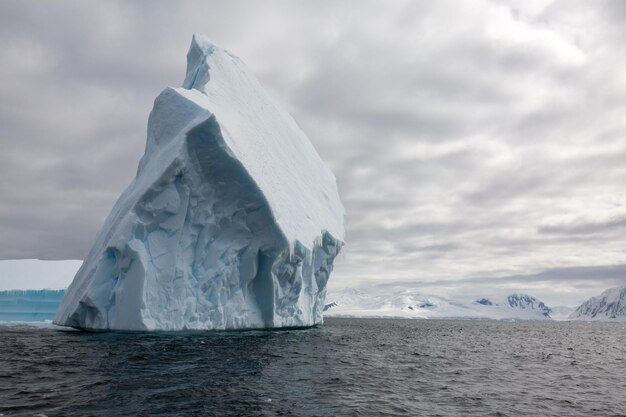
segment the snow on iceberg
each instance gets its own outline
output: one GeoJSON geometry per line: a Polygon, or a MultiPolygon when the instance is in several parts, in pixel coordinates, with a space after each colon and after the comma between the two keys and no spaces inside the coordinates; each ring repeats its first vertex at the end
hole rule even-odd
{"type": "Polygon", "coordinates": [[[146,151],[139,164],[137,176],[115,204],[84,263],[68,289],[54,320],[55,324],[91,330],[152,330],[265,328],[310,326],[321,323],[328,278],[344,238],[344,209],[339,198],[335,178],[291,116],[273,100],[238,58],[200,35],[194,35],[187,57],[187,74],[182,88],[166,88],[157,98],[149,118],[146,151]]]}

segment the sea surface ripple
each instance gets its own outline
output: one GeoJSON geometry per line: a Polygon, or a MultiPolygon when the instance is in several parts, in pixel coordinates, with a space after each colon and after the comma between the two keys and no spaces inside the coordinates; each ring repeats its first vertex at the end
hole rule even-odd
{"type": "Polygon", "coordinates": [[[0,415],[9,416],[349,416],[458,416],[515,416],[524,415],[559,416],[626,416],[626,325],[552,322],[450,321],[354,319],[326,319],[326,325],[308,330],[194,333],[88,333],[19,325],[0,325],[0,415]]]}

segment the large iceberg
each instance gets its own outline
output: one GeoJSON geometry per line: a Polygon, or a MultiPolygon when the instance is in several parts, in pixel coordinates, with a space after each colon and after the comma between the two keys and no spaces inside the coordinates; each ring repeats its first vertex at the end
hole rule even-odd
{"type": "Polygon", "coordinates": [[[187,58],[187,72],[182,88],[166,88],[156,99],[149,118],[146,151],[139,164],[137,176],[115,204],[86,259],[67,291],[54,320],[56,324],[90,330],[248,329],[310,326],[321,323],[327,282],[344,239],[344,209],[339,198],[335,178],[291,116],[273,100],[238,58],[201,35],[195,34],[187,58]]]}

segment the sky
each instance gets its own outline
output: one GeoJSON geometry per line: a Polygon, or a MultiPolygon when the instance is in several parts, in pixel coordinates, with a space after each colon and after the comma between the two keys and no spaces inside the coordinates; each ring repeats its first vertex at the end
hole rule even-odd
{"type": "Polygon", "coordinates": [[[334,266],[331,288],[407,286],[439,295],[494,296],[515,291],[529,292],[554,305],[574,305],[612,286],[626,284],[626,53],[626,3],[619,1],[378,1],[138,2],[22,1],[4,0],[0,6],[0,259],[83,259],[117,197],[132,180],[145,145],[146,123],[154,99],[165,86],[180,86],[185,76],[186,54],[193,32],[204,33],[240,57],[266,88],[291,113],[335,174],[346,211],[346,246],[334,266]]]}

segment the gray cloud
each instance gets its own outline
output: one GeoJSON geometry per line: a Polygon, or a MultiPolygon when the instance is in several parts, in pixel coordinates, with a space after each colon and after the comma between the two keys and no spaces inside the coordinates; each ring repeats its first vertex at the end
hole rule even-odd
{"type": "Polygon", "coordinates": [[[623,230],[626,225],[626,218],[622,217],[611,219],[605,221],[595,222],[588,222],[579,220],[568,223],[543,225],[539,227],[539,233],[551,234],[576,235],[618,233],[623,233],[623,230]]]}
{"type": "MultiPolygon", "coordinates": [[[[166,85],[179,85],[184,76],[186,51],[193,31],[204,32],[240,56],[270,92],[286,105],[336,174],[347,213],[347,247],[337,264],[331,286],[419,280],[453,292],[477,283],[472,277],[480,276],[486,286],[538,285],[531,277],[543,270],[607,267],[626,264],[625,206],[626,100],[623,77],[626,60],[623,2],[544,1],[412,2],[329,1],[229,2],[46,2],[9,0],[0,3],[0,190],[0,258],[82,258],[116,198],[131,180],[145,145],[145,127],[153,99],[166,85]]],[[[581,280],[562,281],[587,288],[581,280]]],[[[570,288],[565,293],[577,299],[581,296],[570,288]]],[[[615,281],[598,279],[598,285],[609,285],[615,281]]]]}

